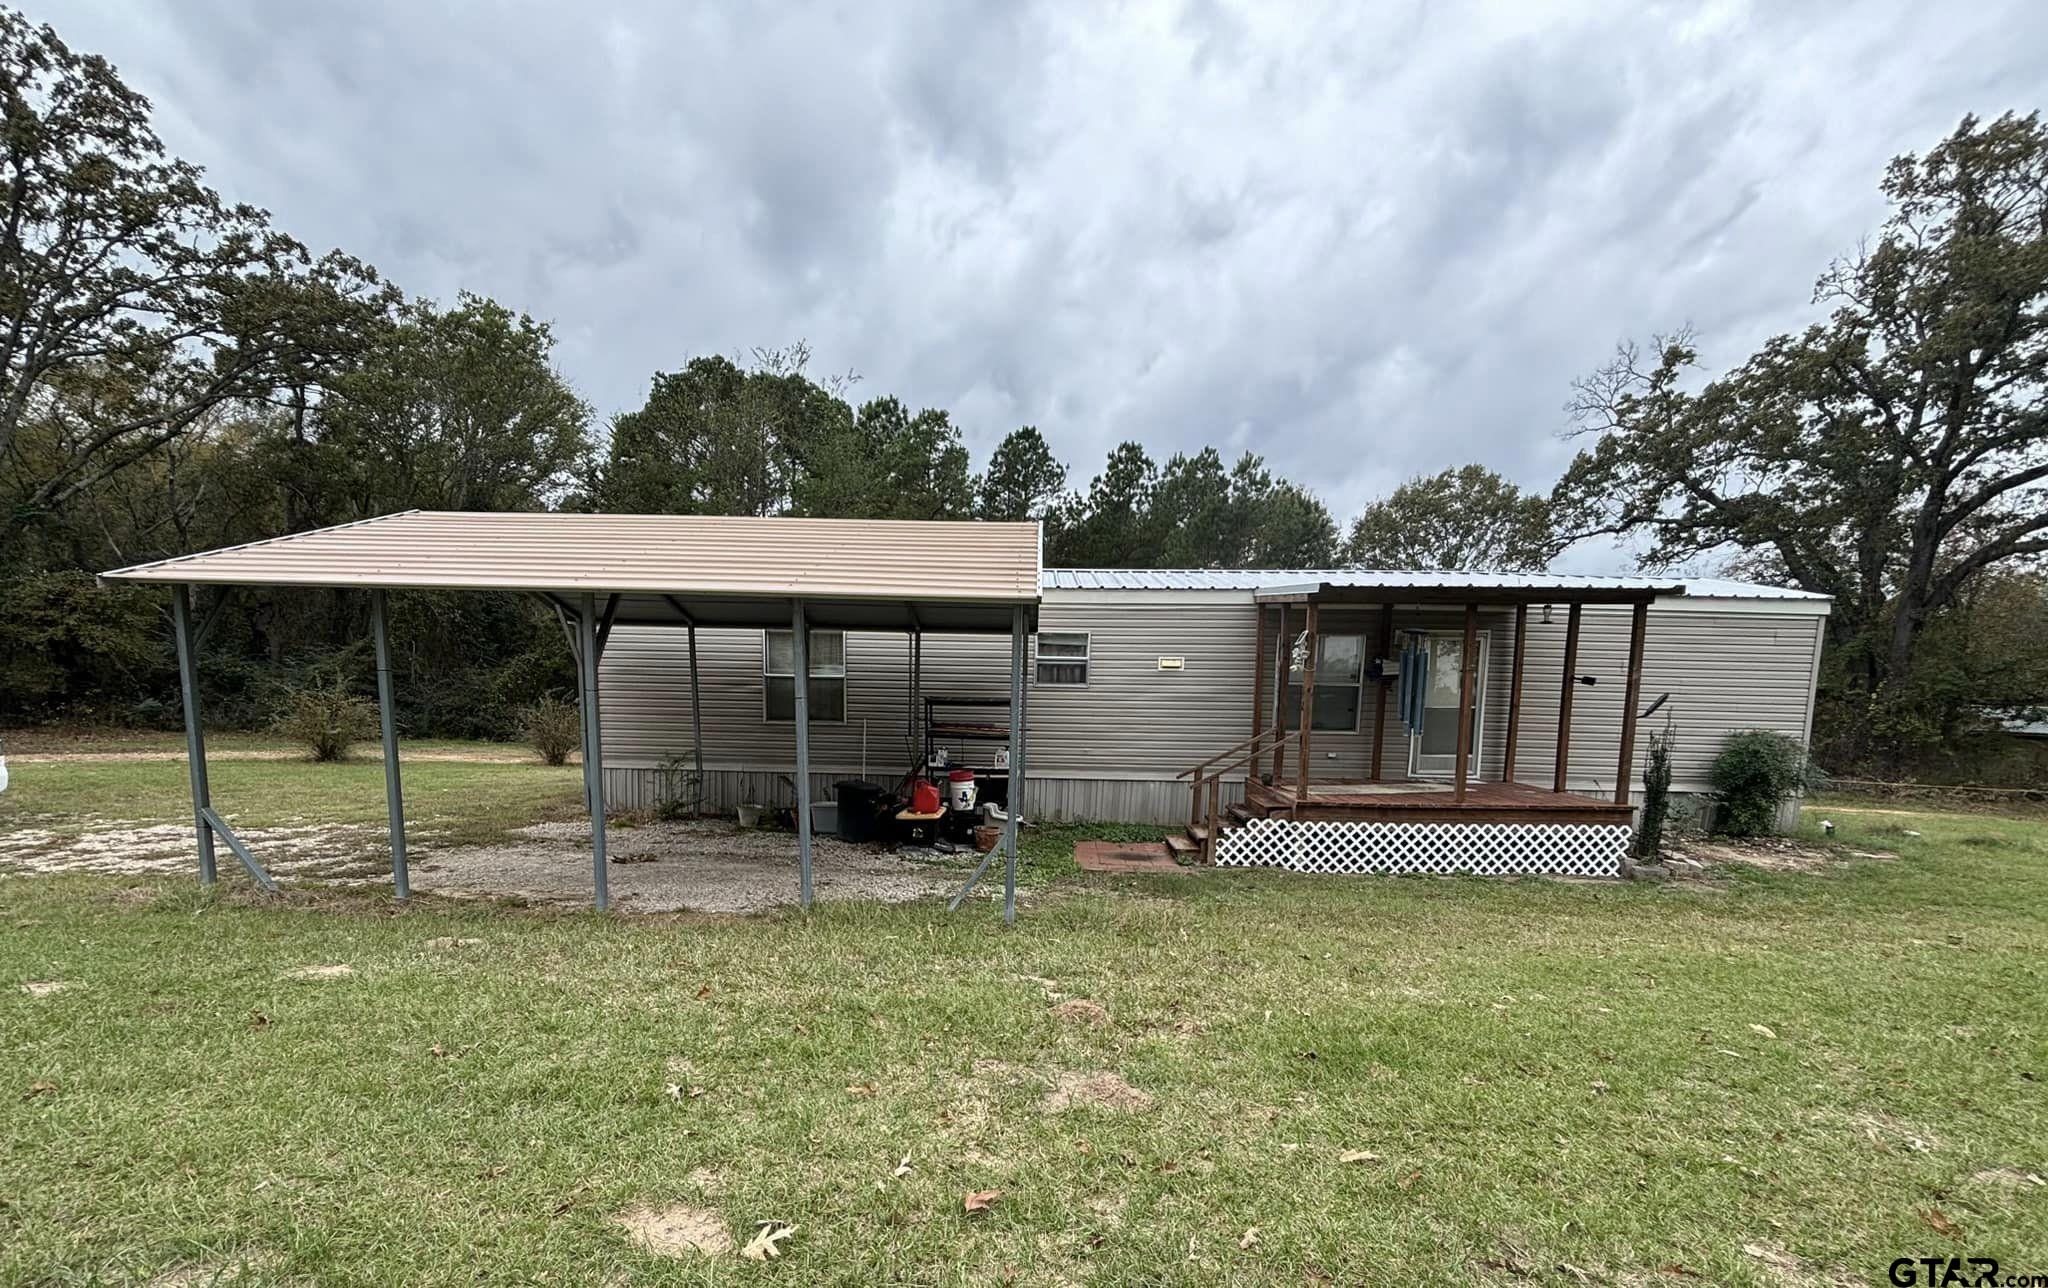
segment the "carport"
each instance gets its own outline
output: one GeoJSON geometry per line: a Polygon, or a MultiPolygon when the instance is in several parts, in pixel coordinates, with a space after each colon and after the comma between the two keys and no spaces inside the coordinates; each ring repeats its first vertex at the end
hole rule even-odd
{"type": "MultiPolygon", "coordinates": [[[[809,758],[809,630],[904,631],[916,643],[927,632],[1010,636],[1009,815],[1001,837],[951,902],[956,909],[1000,853],[1005,865],[1004,920],[1014,921],[1017,833],[1025,782],[1026,658],[1039,604],[1040,538],[1037,524],[695,516],[409,511],[110,571],[103,580],[169,585],[181,683],[201,882],[216,880],[215,841],[223,842],[264,888],[276,889],[260,862],[213,807],[208,781],[196,658],[227,597],[237,585],[361,590],[368,595],[375,652],[395,895],[409,895],[401,768],[398,760],[386,601],[389,590],[490,590],[529,593],[548,603],[563,623],[579,672],[585,798],[592,825],[593,898],[599,911],[609,907],[602,748],[599,733],[599,662],[612,629],[622,624],[688,631],[693,712],[697,702],[696,632],[699,627],[790,629],[793,643],[799,903],[812,902],[812,789],[809,758]],[[194,618],[194,588],[213,588],[216,596],[205,615],[194,618]]],[[[700,715],[691,734],[697,762],[704,763],[700,715]]]]}

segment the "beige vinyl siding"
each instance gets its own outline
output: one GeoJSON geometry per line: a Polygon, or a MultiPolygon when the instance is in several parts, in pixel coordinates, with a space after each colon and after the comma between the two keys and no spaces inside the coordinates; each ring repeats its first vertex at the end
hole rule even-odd
{"type": "MultiPolygon", "coordinates": [[[[1031,686],[1027,723],[1032,776],[1168,777],[1249,733],[1254,618],[1248,603],[1186,606],[1044,605],[1041,629],[1090,633],[1089,681],[1085,686],[1031,686]],[[1184,658],[1183,670],[1161,671],[1156,663],[1163,654],[1184,658]]],[[[615,628],[603,657],[601,715],[607,765],[650,768],[691,749],[687,632],[678,628],[615,628]]],[[[906,707],[908,652],[903,634],[847,632],[847,721],[811,726],[811,756],[816,764],[840,773],[861,765],[863,729],[870,773],[893,777],[910,767],[919,753],[906,707]]],[[[786,766],[794,761],[794,726],[764,720],[760,631],[706,629],[698,631],[706,765],[715,768],[786,766]]],[[[923,690],[927,695],[1005,697],[1010,683],[1008,637],[926,635],[923,650],[923,690]]],[[[995,744],[954,744],[955,753],[984,764],[995,744]]]]}
{"type": "MultiPolygon", "coordinates": [[[[1256,614],[1250,598],[1197,593],[1164,598],[1092,590],[1050,596],[1041,609],[1041,629],[1090,634],[1088,684],[1031,687],[1029,726],[1030,776],[1041,786],[1039,815],[1171,820],[1185,811],[1185,787],[1172,776],[1251,734],[1256,614]],[[1183,670],[1159,671],[1160,656],[1183,657],[1183,670]]],[[[1813,670],[1824,617],[1751,602],[1721,610],[1698,602],[1652,608],[1641,703],[1668,691],[1672,701],[1639,731],[1636,775],[1651,731],[1670,715],[1678,733],[1676,789],[1702,791],[1707,767],[1730,731],[1762,727],[1804,738],[1811,715],[1813,670]]],[[[690,750],[689,669],[683,629],[617,627],[604,656],[602,718],[608,767],[643,772],[690,750]]],[[[763,798],[765,783],[794,762],[794,727],[764,720],[759,631],[700,630],[707,767],[733,777],[713,798],[763,798]]],[[[903,634],[847,633],[847,722],[812,726],[812,760],[821,782],[861,769],[864,730],[868,775],[893,781],[920,753],[906,705],[908,646],[903,634]]],[[[1576,691],[1570,775],[1573,790],[1611,794],[1616,776],[1629,621],[1627,608],[1588,607],[1578,668],[1600,682],[1576,691]]],[[[1539,786],[1551,781],[1566,612],[1560,605],[1547,625],[1532,607],[1516,777],[1539,786]]],[[[927,635],[924,647],[924,689],[929,694],[1004,697],[1009,677],[1008,637],[927,635]]],[[[1513,610],[1484,609],[1479,624],[1490,636],[1480,778],[1497,779],[1502,768],[1513,646],[1513,610]]],[[[1359,733],[1314,733],[1312,774],[1318,778],[1361,779],[1369,772],[1374,690],[1366,685],[1359,733]]],[[[1368,658],[1377,650],[1378,609],[1333,609],[1322,614],[1323,630],[1364,635],[1368,658]]],[[[1406,776],[1410,743],[1391,691],[1383,738],[1386,777],[1406,776]]],[[[1461,631],[1459,609],[1396,609],[1395,627],[1461,631]]],[[[994,743],[955,747],[971,763],[989,763],[994,743]]]]}
{"type": "MultiPolygon", "coordinates": [[[[1808,735],[1813,701],[1814,665],[1825,619],[1817,615],[1760,611],[1752,606],[1724,613],[1698,604],[1653,606],[1648,617],[1641,707],[1668,691],[1671,700],[1639,728],[1632,778],[1638,786],[1649,732],[1664,729],[1668,717],[1675,731],[1674,789],[1704,791],[1709,766],[1730,732],[1755,728],[1771,729],[1802,740],[1808,735]]],[[[1626,608],[1588,607],[1584,612],[1578,671],[1599,678],[1595,685],[1577,688],[1568,778],[1573,789],[1612,792],[1617,778],[1622,700],[1625,688],[1630,612],[1626,608]]],[[[1547,626],[1532,609],[1517,777],[1524,782],[1547,784],[1553,772],[1566,616],[1561,606],[1547,626]]]]}

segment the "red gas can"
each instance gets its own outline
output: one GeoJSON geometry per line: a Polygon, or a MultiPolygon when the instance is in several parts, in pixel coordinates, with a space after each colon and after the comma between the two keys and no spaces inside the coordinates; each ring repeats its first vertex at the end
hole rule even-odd
{"type": "Polygon", "coordinates": [[[918,814],[930,814],[939,812],[941,808],[941,795],[938,788],[928,780],[920,778],[913,781],[911,787],[911,812],[918,814]]]}

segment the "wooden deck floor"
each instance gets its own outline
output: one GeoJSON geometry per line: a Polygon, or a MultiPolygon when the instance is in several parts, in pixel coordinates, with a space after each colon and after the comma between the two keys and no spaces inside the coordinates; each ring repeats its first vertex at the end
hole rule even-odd
{"type": "Polygon", "coordinates": [[[1296,808],[1291,783],[1277,789],[1254,781],[1247,784],[1245,804],[1252,812],[1312,819],[1399,822],[1480,822],[1627,823],[1633,811],[1630,806],[1574,793],[1560,793],[1520,783],[1471,782],[1463,802],[1456,801],[1448,784],[1311,782],[1309,799],[1296,808]]]}

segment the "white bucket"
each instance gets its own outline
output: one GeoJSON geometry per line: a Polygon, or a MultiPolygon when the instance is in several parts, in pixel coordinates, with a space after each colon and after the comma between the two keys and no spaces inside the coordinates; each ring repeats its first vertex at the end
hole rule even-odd
{"type": "Polygon", "coordinates": [[[978,783],[973,779],[949,780],[949,802],[952,810],[962,812],[970,812],[974,810],[978,794],[978,783]]]}
{"type": "Polygon", "coordinates": [[[741,827],[749,828],[756,827],[760,823],[764,808],[758,804],[739,804],[737,808],[738,822],[741,827]]]}

